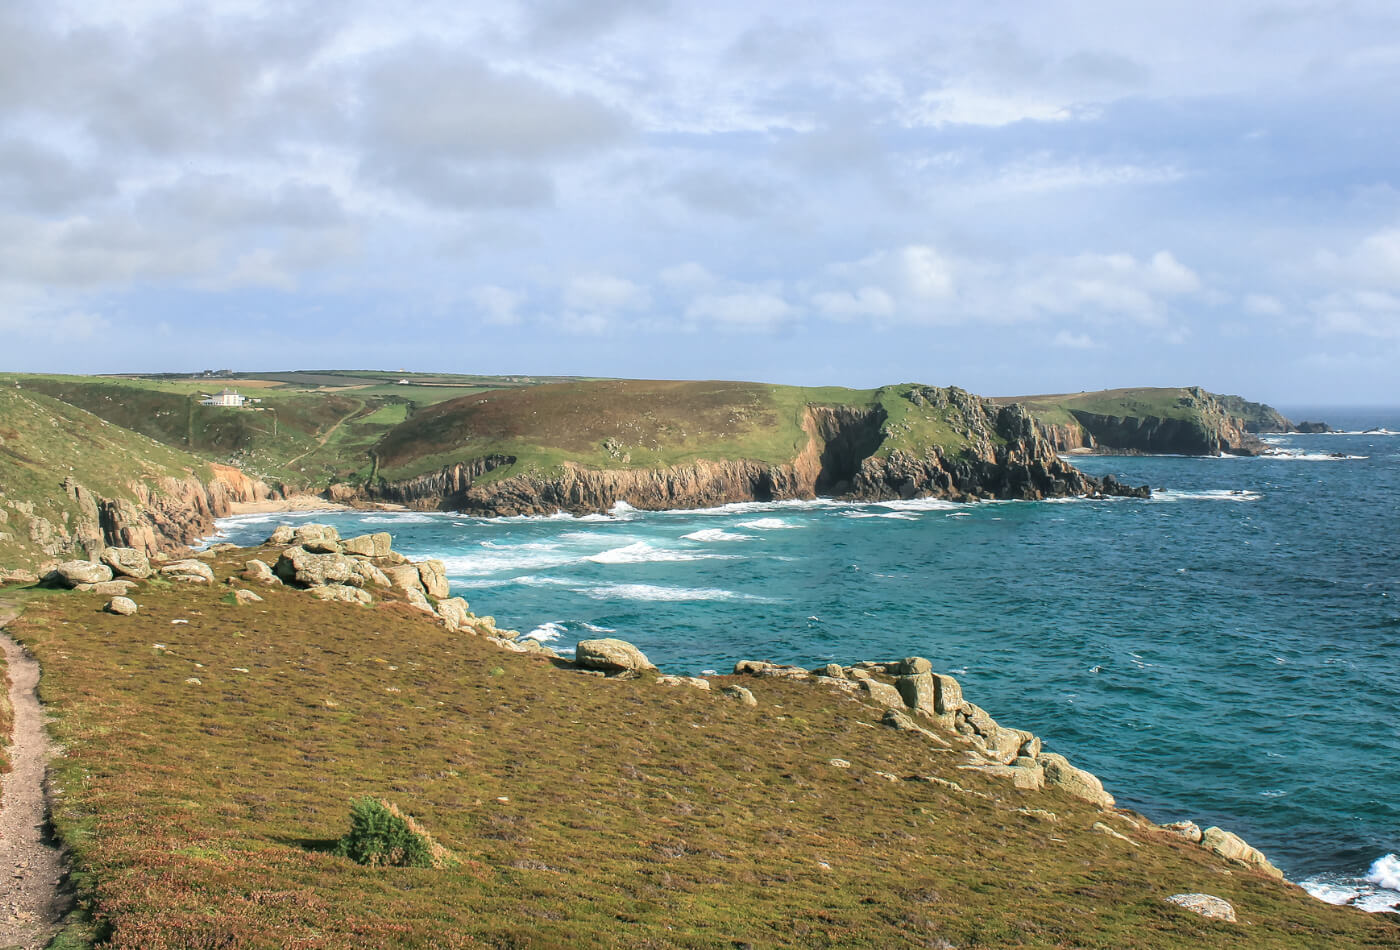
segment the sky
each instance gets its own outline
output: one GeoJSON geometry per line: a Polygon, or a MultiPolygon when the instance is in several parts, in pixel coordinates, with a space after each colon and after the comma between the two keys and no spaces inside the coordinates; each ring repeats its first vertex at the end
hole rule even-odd
{"type": "Polygon", "coordinates": [[[329,368],[751,380],[864,387],[912,380],[1000,396],[1143,385],[1194,385],[1287,405],[1400,405],[1400,7],[1392,2],[1301,0],[779,3],[592,0],[530,3],[104,0],[8,0],[0,6],[0,370],[89,373],[329,368]]]}

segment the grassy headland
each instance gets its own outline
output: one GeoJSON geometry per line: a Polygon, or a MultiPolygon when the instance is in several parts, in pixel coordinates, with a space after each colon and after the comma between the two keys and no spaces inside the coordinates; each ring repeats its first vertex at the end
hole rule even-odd
{"type": "MultiPolygon", "coordinates": [[[[452,632],[397,600],[366,607],[322,602],[285,587],[260,588],[264,603],[236,606],[223,588],[149,582],[135,593],[142,610],[133,618],[104,615],[97,593],[29,591],[27,612],[10,628],[44,664],[43,696],[66,754],[55,763],[55,825],[74,850],[85,909],[64,940],[146,950],[181,947],[747,946],[1188,948],[1394,946],[1400,934],[1394,921],[1328,905],[1122,813],[1107,813],[1057,790],[1031,791],[961,767],[963,755],[882,725],[883,709],[848,692],[806,681],[718,677],[751,688],[758,705],[686,686],[582,676],[543,657],[509,653],[478,637],[452,632]],[[445,870],[363,867],[331,852],[348,827],[350,803],[366,795],[388,799],[419,820],[461,863],[445,870]],[[1168,895],[1199,890],[1231,901],[1241,922],[1211,922],[1163,902],[1168,895]]],[[[219,579],[239,571],[252,552],[233,550],[210,558],[219,579]]]]}

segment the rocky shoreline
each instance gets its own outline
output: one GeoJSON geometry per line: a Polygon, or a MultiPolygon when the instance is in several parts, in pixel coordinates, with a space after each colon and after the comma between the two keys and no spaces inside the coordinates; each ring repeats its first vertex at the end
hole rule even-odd
{"type": "Polygon", "coordinates": [[[452,510],[475,516],[541,515],[563,510],[574,514],[603,513],[621,502],[644,511],[710,507],[739,502],[765,502],[826,496],[866,502],[932,497],[961,501],[1000,499],[1030,500],[1074,496],[1148,497],[1150,488],[1124,486],[1110,476],[1100,479],[1084,474],[1063,460],[1042,426],[1020,405],[1001,406],[959,390],[913,388],[908,397],[919,406],[951,410],[967,447],[954,454],[933,443],[920,452],[898,447],[883,455],[878,448],[895,435],[881,411],[842,406],[808,406],[801,425],[809,440],[791,463],[769,464],[751,460],[703,459],[667,468],[596,469],[565,462],[555,472],[514,474],[501,478],[486,477],[517,462],[513,457],[496,455],[457,462],[430,473],[403,480],[377,479],[358,487],[340,485],[329,498],[354,504],[391,503],[418,510],[452,510]]]}
{"type": "MultiPolygon", "coordinates": [[[[399,601],[429,616],[450,631],[483,638],[503,650],[540,656],[562,669],[590,676],[652,679],[658,686],[692,688],[720,693],[746,705],[757,705],[762,681],[778,679],[833,691],[880,712],[883,726],[926,743],[931,755],[948,756],[957,769],[1009,782],[1015,788],[1030,792],[1054,788],[1096,806],[1108,821],[1095,823],[1093,830],[1142,846],[1141,835],[1167,835],[1185,840],[1231,862],[1281,881],[1283,873],[1239,836],[1218,827],[1201,828],[1188,820],[1159,825],[1120,808],[1097,776],[1044,749],[1042,739],[1028,731],[1003,726],[984,709],[968,700],[955,677],[935,671],[931,660],[920,657],[826,665],[813,669],[758,660],[740,660],[729,677],[684,676],[664,674],[632,643],[612,638],[578,641],[572,660],[514,630],[500,629],[493,618],[476,616],[465,599],[451,596],[443,562],[431,559],[415,562],[392,550],[392,537],[384,532],[343,539],[332,525],[279,525],[259,549],[250,549],[242,570],[221,579],[209,563],[216,556],[243,551],[235,545],[218,545],[191,558],[173,560],[160,553],[151,558],[135,548],[107,548],[99,560],[63,562],[45,576],[44,585],[108,595],[107,613],[130,616],[139,612],[139,590],[153,578],[189,585],[227,585],[239,606],[265,602],[254,588],[271,586],[299,590],[320,600],[360,606],[399,601]]],[[[888,780],[932,781],[960,794],[983,795],[942,777],[885,775],[888,780]]],[[[1027,813],[1054,822],[1053,811],[1030,809],[1027,813]]],[[[850,762],[832,759],[833,767],[850,767],[850,762]]]]}

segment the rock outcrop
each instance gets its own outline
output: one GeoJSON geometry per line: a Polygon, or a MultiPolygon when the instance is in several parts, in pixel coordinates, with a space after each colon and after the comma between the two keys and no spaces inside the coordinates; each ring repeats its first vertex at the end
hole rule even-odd
{"type": "Polygon", "coordinates": [[[628,642],[613,638],[605,638],[581,641],[576,645],[575,664],[586,669],[600,670],[609,673],[638,673],[657,669],[638,648],[628,642]]]}

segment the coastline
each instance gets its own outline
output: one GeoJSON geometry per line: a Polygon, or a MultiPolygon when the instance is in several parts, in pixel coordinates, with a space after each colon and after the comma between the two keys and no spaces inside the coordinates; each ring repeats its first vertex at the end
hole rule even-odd
{"type": "Polygon", "coordinates": [[[328,500],[318,495],[299,494],[277,499],[273,499],[251,502],[230,502],[230,516],[291,512],[304,513],[321,511],[336,512],[363,510],[408,511],[404,506],[388,503],[376,503],[364,505],[352,505],[328,500]]]}

